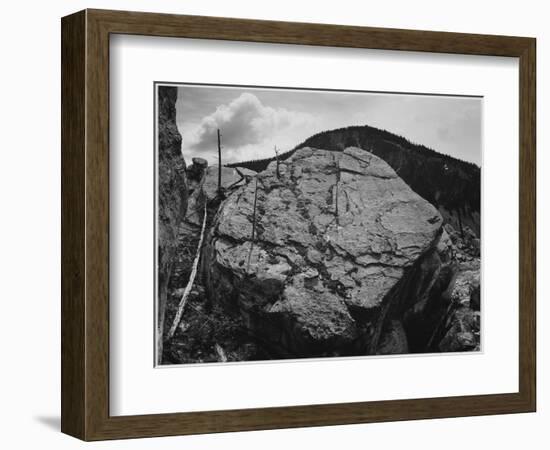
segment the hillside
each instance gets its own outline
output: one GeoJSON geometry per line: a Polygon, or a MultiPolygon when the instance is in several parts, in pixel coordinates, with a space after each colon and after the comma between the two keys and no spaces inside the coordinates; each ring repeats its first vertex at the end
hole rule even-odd
{"type": "MultiPolygon", "coordinates": [[[[458,231],[467,225],[479,236],[480,232],[480,214],[481,170],[477,165],[439,153],[422,145],[415,144],[402,137],[383,130],[364,125],[349,127],[322,132],[312,136],[291,150],[281,155],[281,160],[286,160],[298,149],[304,147],[320,148],[335,151],[343,151],[346,147],[354,146],[367,150],[386,161],[409,186],[418,194],[438,208],[446,222],[451,223],[458,231]]],[[[243,167],[257,171],[264,170],[274,158],[229,164],[229,167],[243,167]]]]}

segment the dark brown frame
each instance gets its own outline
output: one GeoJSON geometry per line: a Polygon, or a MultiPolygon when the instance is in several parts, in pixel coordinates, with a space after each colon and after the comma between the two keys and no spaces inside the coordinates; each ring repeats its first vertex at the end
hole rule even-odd
{"type": "Polygon", "coordinates": [[[62,408],[61,431],[85,440],[111,439],[345,424],[525,412],[536,411],[536,264],[535,255],[536,231],[535,180],[536,168],[535,78],[536,72],[536,39],[530,38],[343,26],[98,10],[87,10],[62,18],[62,408]],[[519,103],[520,131],[519,150],[520,166],[519,355],[519,393],[283,407],[255,409],[109,417],[109,65],[109,35],[114,33],[326,46],[519,57],[520,99],[519,103]]]}

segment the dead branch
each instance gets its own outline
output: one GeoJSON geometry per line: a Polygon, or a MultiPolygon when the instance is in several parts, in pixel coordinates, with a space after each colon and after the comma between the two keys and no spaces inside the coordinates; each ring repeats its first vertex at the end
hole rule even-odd
{"type": "Polygon", "coordinates": [[[279,162],[279,151],[275,145],[274,149],[276,157],[276,175],[277,179],[280,179],[279,162]]]}
{"type": "Polygon", "coordinates": [[[218,154],[218,193],[221,193],[222,187],[222,169],[221,148],[221,144],[220,131],[218,128],[217,133],[218,154]]]}
{"type": "Polygon", "coordinates": [[[339,192],[340,172],[340,165],[339,160],[336,161],[337,169],[336,173],[335,194],[335,218],[337,227],[339,227],[339,217],[338,202],[339,192]]]}
{"type": "Polygon", "coordinates": [[[166,338],[167,341],[173,337],[181,319],[187,300],[192,288],[197,273],[198,265],[200,259],[202,246],[205,232],[207,217],[207,202],[205,198],[204,215],[200,238],[195,258],[193,264],[191,273],[187,284],[179,304],[177,312],[171,327],[166,338]]]}
{"type": "Polygon", "coordinates": [[[257,191],[258,177],[256,177],[255,187],[255,191],[253,207],[253,215],[252,228],[251,243],[249,252],[248,257],[246,273],[250,272],[249,271],[251,256],[255,238],[256,221],[256,217],[257,195],[257,191]]]}
{"type": "Polygon", "coordinates": [[[227,362],[227,358],[226,354],[224,350],[220,345],[216,343],[215,345],[215,349],[221,362],[227,362]]]}

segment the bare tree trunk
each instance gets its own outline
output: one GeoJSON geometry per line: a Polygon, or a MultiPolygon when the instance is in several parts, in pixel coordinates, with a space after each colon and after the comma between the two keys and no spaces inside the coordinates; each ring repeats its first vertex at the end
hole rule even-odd
{"type": "Polygon", "coordinates": [[[162,364],[164,346],[163,348],[164,338],[164,326],[166,311],[166,307],[168,286],[168,282],[170,278],[171,270],[163,277],[159,276],[158,301],[159,308],[158,315],[158,323],[157,346],[157,364],[162,364]]]}
{"type": "Polygon", "coordinates": [[[337,164],[336,180],[335,187],[335,214],[336,224],[338,228],[339,226],[339,217],[338,202],[339,192],[338,187],[339,189],[340,175],[340,170],[339,159],[336,164],[337,164]]]}
{"type": "Polygon", "coordinates": [[[220,345],[216,343],[215,345],[215,349],[221,362],[227,362],[227,358],[226,354],[224,350],[220,345]]]}
{"type": "Polygon", "coordinates": [[[217,129],[217,133],[218,151],[218,193],[221,193],[222,173],[222,169],[221,148],[221,144],[220,131],[221,130],[217,129]]]}
{"type": "Polygon", "coordinates": [[[279,164],[279,152],[276,146],[275,145],[274,149],[276,157],[276,173],[277,179],[280,179],[279,164]]]}
{"type": "Polygon", "coordinates": [[[258,177],[256,177],[255,184],[255,191],[253,209],[253,219],[252,228],[251,243],[249,253],[248,255],[247,268],[246,272],[248,273],[250,265],[251,255],[254,243],[255,237],[256,221],[256,217],[257,195],[257,191],[258,177]]]}
{"type": "Polygon", "coordinates": [[[188,282],[181,299],[178,308],[177,312],[171,327],[167,335],[166,340],[168,340],[173,337],[181,319],[187,300],[192,288],[197,272],[198,264],[200,259],[202,246],[205,232],[207,217],[207,202],[205,198],[204,215],[200,238],[195,259],[193,263],[192,270],[188,282]]]}

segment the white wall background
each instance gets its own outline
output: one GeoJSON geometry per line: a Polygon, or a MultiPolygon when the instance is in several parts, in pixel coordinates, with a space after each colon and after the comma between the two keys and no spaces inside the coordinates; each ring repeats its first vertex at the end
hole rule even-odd
{"type": "Polygon", "coordinates": [[[545,229],[550,229],[550,213],[547,208],[550,192],[550,156],[543,150],[550,145],[550,134],[545,126],[550,119],[550,89],[546,83],[550,73],[550,32],[545,2],[530,0],[520,2],[463,0],[459,2],[415,1],[355,2],[351,0],[332,2],[281,0],[270,2],[207,0],[174,1],[84,0],[37,2],[20,0],[4,3],[0,19],[2,66],[0,73],[0,173],[2,216],[0,223],[0,298],[3,304],[0,315],[1,371],[0,381],[0,443],[4,449],[43,447],[60,449],[79,448],[86,445],[59,432],[60,396],[60,17],[86,7],[135,10],[266,19],[531,36],[538,37],[538,231],[538,371],[538,413],[532,414],[375,424],[186,437],[148,439],[91,444],[96,448],[206,448],[273,449],[302,447],[309,448],[413,448],[434,449],[521,448],[546,449],[550,441],[550,392],[548,385],[550,356],[549,347],[550,334],[545,326],[550,319],[549,309],[544,300],[550,293],[550,283],[545,275],[550,269],[550,241],[545,229]]]}

